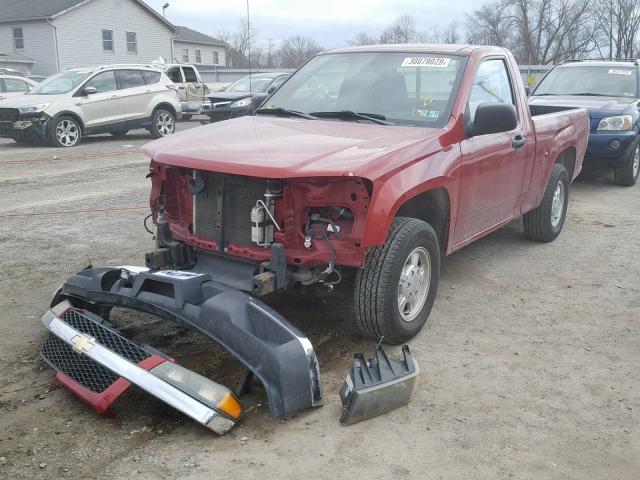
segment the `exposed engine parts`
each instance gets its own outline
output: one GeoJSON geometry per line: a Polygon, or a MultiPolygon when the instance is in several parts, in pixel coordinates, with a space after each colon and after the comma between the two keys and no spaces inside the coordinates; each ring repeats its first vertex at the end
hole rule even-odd
{"type": "Polygon", "coordinates": [[[264,201],[260,199],[256,201],[256,205],[251,210],[250,219],[251,217],[251,238],[253,242],[262,247],[268,247],[274,243],[274,226],[278,231],[282,230],[278,223],[274,217],[275,211],[275,203],[276,199],[282,197],[282,186],[280,182],[272,181],[268,181],[264,201]]]}

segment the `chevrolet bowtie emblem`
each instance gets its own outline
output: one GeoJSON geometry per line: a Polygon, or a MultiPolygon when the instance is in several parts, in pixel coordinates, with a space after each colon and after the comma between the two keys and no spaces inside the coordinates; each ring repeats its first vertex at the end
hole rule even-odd
{"type": "Polygon", "coordinates": [[[95,339],[89,336],[82,334],[75,336],[71,338],[71,343],[74,351],[78,353],[86,353],[90,351],[95,345],[95,339]]]}

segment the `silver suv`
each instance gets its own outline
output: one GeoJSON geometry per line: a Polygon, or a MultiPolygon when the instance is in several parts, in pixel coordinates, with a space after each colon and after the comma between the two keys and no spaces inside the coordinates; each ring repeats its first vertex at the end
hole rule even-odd
{"type": "Polygon", "coordinates": [[[77,145],[83,135],[110,133],[117,136],[125,135],[130,129],[147,128],[154,139],[175,133],[175,124],[181,117],[181,107],[177,89],[164,72],[156,68],[137,65],[112,65],[95,68],[76,68],[66,70],[50,77],[24,95],[0,101],[0,137],[12,138],[19,143],[32,143],[43,139],[53,146],[70,147],[77,145]]]}

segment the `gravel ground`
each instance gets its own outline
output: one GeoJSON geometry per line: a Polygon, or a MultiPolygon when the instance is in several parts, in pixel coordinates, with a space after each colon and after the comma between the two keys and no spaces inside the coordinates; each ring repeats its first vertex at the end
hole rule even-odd
{"type": "MultiPolygon", "coordinates": [[[[247,415],[232,432],[220,438],[135,388],[117,401],[114,417],[100,417],[56,384],[53,373],[38,356],[38,349],[46,334],[39,321],[54,289],[65,277],[87,265],[140,264],[153,242],[142,226],[148,190],[147,159],[135,149],[149,140],[144,130],[120,139],[103,136],[90,138],[71,150],[23,146],[0,140],[0,365],[0,478],[145,478],[269,478],[572,479],[640,479],[640,226],[640,188],[616,188],[607,177],[580,180],[572,186],[569,213],[564,233],[552,244],[535,244],[524,239],[519,221],[447,258],[436,303],[427,327],[410,344],[422,370],[414,400],[405,408],[351,427],[341,427],[338,391],[349,366],[351,351],[372,351],[373,343],[361,337],[352,322],[347,285],[333,295],[291,295],[273,299],[271,303],[310,336],[320,358],[326,405],[279,421],[269,417],[260,390],[246,398],[247,415]]],[[[240,373],[233,359],[201,339],[144,316],[115,313],[115,320],[187,364],[230,386],[240,373]]],[[[188,122],[179,129],[195,127],[198,122],[188,122]]]]}

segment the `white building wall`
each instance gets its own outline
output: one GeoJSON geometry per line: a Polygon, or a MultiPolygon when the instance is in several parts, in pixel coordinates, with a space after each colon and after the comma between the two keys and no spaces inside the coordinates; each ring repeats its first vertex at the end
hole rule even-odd
{"type": "Polygon", "coordinates": [[[54,19],[57,30],[61,69],[74,67],[118,63],[148,63],[160,56],[171,61],[173,30],[134,0],[92,0],[54,19]],[[114,52],[103,51],[102,29],[113,30],[114,52]],[[127,53],[126,32],[135,32],[137,37],[137,54],[127,53]]]}
{"type": "Polygon", "coordinates": [[[45,21],[32,21],[30,22],[19,22],[8,24],[0,24],[0,51],[8,53],[15,52],[30,58],[35,61],[32,70],[33,75],[49,75],[57,71],[55,46],[54,31],[53,27],[45,21]],[[21,27],[23,31],[24,49],[14,49],[13,36],[13,27],[21,27]]]}
{"type": "Polygon", "coordinates": [[[214,51],[218,52],[218,56],[219,60],[217,65],[222,66],[226,66],[225,49],[226,48],[209,45],[174,41],[174,61],[178,63],[190,63],[195,64],[214,65],[213,59],[214,55],[214,51]],[[196,50],[201,50],[202,62],[196,62],[196,50]],[[183,59],[183,49],[188,49],[189,58],[188,62],[183,59]]]}

